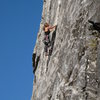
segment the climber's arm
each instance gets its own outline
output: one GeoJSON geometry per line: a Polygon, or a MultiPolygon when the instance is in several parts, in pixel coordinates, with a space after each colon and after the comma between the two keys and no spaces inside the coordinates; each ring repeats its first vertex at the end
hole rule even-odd
{"type": "Polygon", "coordinates": [[[53,29],[56,28],[57,25],[53,26],[49,26],[49,29],[53,29]]]}

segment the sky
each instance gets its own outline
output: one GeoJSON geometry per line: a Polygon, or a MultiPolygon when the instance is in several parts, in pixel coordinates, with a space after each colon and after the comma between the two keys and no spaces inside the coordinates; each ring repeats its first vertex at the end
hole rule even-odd
{"type": "Polygon", "coordinates": [[[43,0],[0,0],[0,100],[31,100],[33,85],[34,76],[32,72],[32,54],[36,39],[38,31],[39,31],[40,24],[42,12],[43,0]]]}

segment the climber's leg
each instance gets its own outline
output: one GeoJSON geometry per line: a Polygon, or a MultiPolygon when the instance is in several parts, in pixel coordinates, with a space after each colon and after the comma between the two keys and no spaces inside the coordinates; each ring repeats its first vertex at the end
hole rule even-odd
{"type": "Polygon", "coordinates": [[[48,56],[48,46],[46,44],[44,48],[45,54],[45,56],[48,56]]]}

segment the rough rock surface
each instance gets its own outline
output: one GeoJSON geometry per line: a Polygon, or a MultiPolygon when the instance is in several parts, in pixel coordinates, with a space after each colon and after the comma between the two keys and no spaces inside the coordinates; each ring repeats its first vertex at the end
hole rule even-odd
{"type": "Polygon", "coordinates": [[[31,100],[100,100],[100,49],[100,45],[99,41],[100,33],[96,31],[92,30],[89,30],[90,24],[87,20],[91,20],[95,22],[100,22],[100,0],[44,0],[44,2],[42,16],[39,33],[38,34],[36,43],[33,54],[36,54],[36,57],[40,57],[35,72],[35,77],[34,81],[32,97],[31,100]],[[52,25],[58,25],[56,30],[51,33],[51,39],[53,43],[52,46],[53,48],[52,55],[47,57],[44,54],[44,45],[42,40],[43,40],[44,35],[43,28],[42,30],[44,22],[48,22],[52,25]]]}

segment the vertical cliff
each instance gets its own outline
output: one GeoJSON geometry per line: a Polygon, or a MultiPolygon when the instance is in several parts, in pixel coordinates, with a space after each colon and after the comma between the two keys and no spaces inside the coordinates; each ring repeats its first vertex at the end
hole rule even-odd
{"type": "Polygon", "coordinates": [[[36,61],[36,65],[34,70],[35,76],[33,88],[32,99],[30,100],[100,100],[100,89],[99,85],[100,77],[100,45],[99,41],[100,33],[97,31],[91,28],[91,24],[87,20],[91,20],[95,22],[100,22],[100,0],[44,0],[44,2],[42,16],[39,33],[38,34],[36,43],[33,54],[33,66],[36,61]],[[53,48],[51,56],[46,57],[44,54],[44,45],[42,41],[44,36],[43,27],[44,22],[48,22],[52,25],[56,25],[57,23],[57,29],[51,33],[52,47],[53,48]]]}

